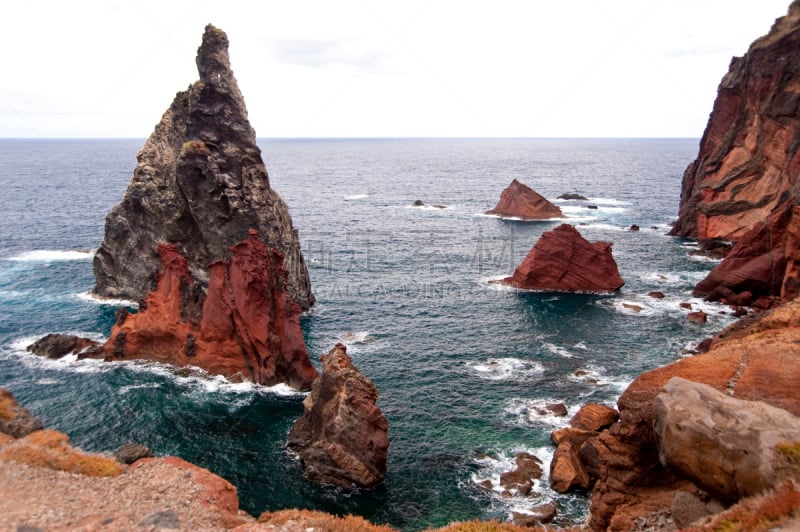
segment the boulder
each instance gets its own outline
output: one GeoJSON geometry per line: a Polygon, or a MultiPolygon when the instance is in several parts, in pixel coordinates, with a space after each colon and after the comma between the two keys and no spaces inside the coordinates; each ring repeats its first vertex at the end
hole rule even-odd
{"type": "Polygon", "coordinates": [[[21,438],[26,436],[31,433],[42,429],[43,425],[40,419],[31,415],[28,410],[20,406],[10,391],[0,388],[0,433],[9,435],[14,438],[21,438]]]}
{"type": "Polygon", "coordinates": [[[338,343],[328,354],[321,357],[323,369],[319,377],[313,382],[311,394],[304,400],[304,412],[289,431],[287,447],[301,458],[306,478],[313,482],[351,488],[356,487],[373,488],[385,478],[388,446],[388,422],[376,405],[378,390],[352,363],[344,345],[338,343]]]}
{"type": "Polygon", "coordinates": [[[502,193],[498,204],[492,209],[486,212],[486,214],[517,218],[524,220],[538,220],[564,217],[560,208],[549,201],[526,185],[514,179],[511,183],[502,193]]]}
{"type": "Polygon", "coordinates": [[[26,347],[27,351],[40,356],[53,359],[59,359],[71,354],[79,354],[85,351],[100,347],[100,343],[89,339],[73,335],[56,333],[52,333],[43,337],[26,347]]]}
{"type": "Polygon", "coordinates": [[[687,318],[690,322],[699,324],[706,323],[708,318],[706,313],[702,311],[695,311],[687,314],[687,318]]]}
{"type": "Polygon", "coordinates": [[[559,493],[566,493],[577,489],[582,490],[587,490],[591,488],[594,479],[585,468],[579,456],[579,452],[582,445],[591,438],[597,436],[597,432],[575,428],[565,428],[554,431],[551,435],[551,439],[557,447],[550,465],[550,486],[559,493]]]}
{"type": "Polygon", "coordinates": [[[529,495],[533,487],[535,480],[540,479],[543,473],[541,461],[536,457],[526,452],[520,452],[515,457],[516,468],[511,471],[500,474],[499,484],[505,489],[504,494],[509,496],[520,495],[529,495]]]}
{"type": "Polygon", "coordinates": [[[732,59],[729,70],[720,83],[717,96],[695,160],[687,168],[683,177],[679,217],[671,232],[675,235],[694,238],[716,238],[738,242],[752,228],[770,216],[779,205],[795,197],[800,158],[800,114],[798,110],[800,95],[796,89],[800,80],[800,6],[793,2],[787,16],[777,20],[768,35],[754,41],[745,56],[732,59]]]}
{"type": "Polygon", "coordinates": [[[512,512],[512,523],[517,526],[535,528],[553,521],[557,514],[557,506],[555,502],[550,501],[536,506],[525,512],[512,512]]]}
{"type": "Polygon", "coordinates": [[[287,206],[270,184],[254,131],[247,118],[247,110],[229,62],[227,34],[208,24],[197,53],[196,62],[200,78],[185,91],[178,93],[138,155],[138,163],[123,199],[106,217],[104,238],[94,257],[95,293],[101,296],[141,301],[153,289],[161,266],[159,244],[172,244],[186,259],[190,275],[203,287],[210,281],[210,265],[231,258],[230,247],[246,239],[250,229],[256,229],[268,248],[277,248],[283,256],[288,277],[287,290],[301,310],[307,310],[314,302],[307,269],[301,254],[297,230],[293,226],[287,206]]]}
{"type": "Polygon", "coordinates": [[[114,457],[122,464],[129,465],[143,458],[152,458],[153,454],[149,448],[141,444],[130,442],[119,447],[114,453],[114,457]]]}
{"type": "Polygon", "coordinates": [[[513,276],[502,279],[499,283],[525,289],[553,291],[608,293],[614,292],[624,285],[611,252],[612,244],[607,242],[589,242],[571,225],[563,224],[552,230],[544,232],[523,261],[516,269],[513,276]]]}
{"type": "Polygon", "coordinates": [[[230,248],[230,257],[212,264],[206,292],[192,274],[188,262],[175,245],[162,244],[158,247],[163,269],[159,275],[156,287],[147,297],[137,313],[124,314],[112,330],[109,339],[95,356],[103,357],[107,360],[144,359],[180,366],[191,365],[225,377],[268,385],[284,383],[301,390],[308,389],[318,374],[308,357],[299,320],[300,308],[287,292],[288,279],[281,251],[269,248],[259,239],[257,230],[251,230],[247,239],[230,248]]]}
{"type": "Polygon", "coordinates": [[[659,291],[652,291],[648,293],[648,296],[655,299],[662,299],[666,296],[663,292],[659,291]]]}
{"type": "Polygon", "coordinates": [[[568,200],[590,201],[588,200],[590,199],[586,197],[576,193],[565,193],[558,196],[557,199],[568,200]]]}
{"type": "Polygon", "coordinates": [[[601,404],[589,403],[580,408],[570,421],[570,426],[575,429],[597,432],[606,428],[616,422],[619,418],[618,412],[613,408],[601,404]]]}
{"type": "Polygon", "coordinates": [[[789,470],[781,462],[780,444],[795,442],[800,445],[800,419],[787,411],[760,401],[745,401],[730,397],[707,385],[673,376],[655,398],[653,406],[653,423],[661,465],[687,479],[723,501],[731,502],[766,491],[790,476],[800,477],[800,464],[789,470]]]}

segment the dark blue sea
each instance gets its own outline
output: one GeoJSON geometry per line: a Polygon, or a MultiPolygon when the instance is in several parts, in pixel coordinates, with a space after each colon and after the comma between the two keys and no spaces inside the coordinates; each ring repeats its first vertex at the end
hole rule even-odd
{"type": "Polygon", "coordinates": [[[174,454],[204,466],[238,486],[242,507],[256,516],[265,510],[299,507],[354,514],[409,531],[469,518],[508,518],[512,512],[554,499],[559,507],[558,525],[582,520],[588,508],[586,496],[554,494],[544,479],[531,498],[504,498],[477,485],[511,468],[514,453],[526,450],[548,463],[553,451],[548,434],[569,420],[537,413],[545,403],[564,402],[572,416],[584,402],[614,403],[629,382],[641,372],[685,356],[683,350],[732,321],[724,310],[691,297],[691,288],[714,264],[691,256],[692,244],[665,235],[677,211],[682,171],[697,153],[698,140],[260,140],[272,187],[288,202],[309,265],[317,303],[301,321],[312,362],[342,341],[358,366],[381,390],[379,404],[389,421],[391,441],[387,481],[373,492],[355,493],[309,485],[302,479],[300,466],[284,449],[285,434],[302,411],[302,397],[283,387],[268,388],[195,377],[158,364],[39,359],[25,352],[25,345],[48,332],[73,332],[103,339],[110,332],[116,305],[93,301],[92,251],[101,242],[105,215],[122,197],[144,140],[2,140],[0,148],[0,382],[47,425],[68,433],[74,443],[90,451],[109,451],[130,440],[145,443],[157,454],[174,454]],[[524,222],[483,216],[514,177],[551,199],[568,192],[581,193],[590,201],[557,201],[585,238],[614,242],[613,252],[626,285],[613,296],[521,292],[488,284],[489,279],[510,275],[541,233],[562,222],[524,222]],[[690,324],[680,303],[688,301],[711,315],[707,325],[690,324]],[[646,296],[655,289],[667,295],[661,300],[646,296]],[[427,207],[410,207],[419,198],[427,207]]]}

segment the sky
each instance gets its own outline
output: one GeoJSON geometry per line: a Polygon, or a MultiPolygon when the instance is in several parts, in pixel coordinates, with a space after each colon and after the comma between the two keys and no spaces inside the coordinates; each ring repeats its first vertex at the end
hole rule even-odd
{"type": "Polygon", "coordinates": [[[405,0],[401,1],[302,0],[222,1],[105,0],[16,0],[3,5],[3,30],[0,35],[0,137],[64,138],[99,137],[142,138],[148,136],[176,94],[198,78],[194,60],[205,25],[210,22],[229,34],[231,63],[248,107],[249,118],[259,137],[701,137],[720,82],[733,56],[743,56],[751,42],[767,32],[776,18],[785,14],[790,0],[546,0],[405,0]]]}

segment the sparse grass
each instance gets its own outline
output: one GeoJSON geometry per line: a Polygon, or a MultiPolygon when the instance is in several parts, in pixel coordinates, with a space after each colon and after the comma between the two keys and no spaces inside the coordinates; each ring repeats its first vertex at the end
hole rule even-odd
{"type": "Polygon", "coordinates": [[[6,420],[10,420],[14,418],[13,409],[17,405],[13,397],[10,393],[4,390],[0,389],[0,419],[6,420]]]}
{"type": "Polygon", "coordinates": [[[777,450],[783,455],[791,462],[797,465],[800,465],[800,442],[793,442],[791,443],[781,443],[776,446],[777,450]]]}
{"type": "Polygon", "coordinates": [[[36,467],[41,467],[89,476],[98,477],[116,476],[124,472],[124,467],[114,459],[100,455],[83,453],[75,449],[71,446],[67,435],[53,430],[40,430],[6,445],[0,451],[0,460],[14,461],[36,467]]]}
{"type": "Polygon", "coordinates": [[[264,512],[259,518],[259,522],[279,526],[283,525],[290,521],[297,523],[301,527],[327,532],[396,532],[393,528],[383,525],[375,525],[358,516],[349,516],[340,517],[322,512],[306,510],[289,509],[272,512],[264,512]]]}
{"type": "Polygon", "coordinates": [[[800,525],[800,492],[794,483],[789,481],[782,484],[770,493],[743,500],[724,512],[718,515],[709,523],[701,527],[689,529],[685,532],[764,532],[775,529],[795,530],[794,526],[800,525]]]}

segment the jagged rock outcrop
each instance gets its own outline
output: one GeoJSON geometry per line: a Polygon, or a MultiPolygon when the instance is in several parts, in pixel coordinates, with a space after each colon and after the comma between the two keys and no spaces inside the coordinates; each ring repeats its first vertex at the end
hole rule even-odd
{"type": "Polygon", "coordinates": [[[800,445],[800,419],[784,410],[759,401],[745,401],[729,397],[707,385],[673,376],[654,399],[653,420],[660,461],[664,467],[691,481],[718,499],[728,502],[765,492],[782,481],[793,477],[800,481],[800,463],[793,465],[785,460],[779,446],[789,444],[800,445]]]}
{"type": "Polygon", "coordinates": [[[761,298],[769,298],[779,301],[787,301],[793,299],[800,290],[800,206],[788,201],[776,209],[767,219],[758,223],[739,240],[723,261],[712,270],[694,289],[695,294],[710,300],[720,300],[728,304],[741,305],[748,305],[761,298]]]}
{"type": "Polygon", "coordinates": [[[173,244],[186,259],[191,277],[203,287],[209,282],[211,264],[230,257],[229,247],[247,238],[249,228],[257,229],[263,242],[282,251],[288,276],[287,289],[303,311],[314,303],[308,274],[287,206],[270,185],[254,132],[248,120],[245,104],[230,66],[227,35],[222,31],[208,24],[196,57],[200,79],[183,92],[179,92],[137,157],[138,163],[122,202],[113,208],[106,218],[105,237],[94,258],[95,292],[100,296],[141,300],[153,289],[161,266],[158,245],[164,243],[173,244]]]}
{"type": "Polygon", "coordinates": [[[756,318],[744,320],[716,336],[707,353],[690,357],[642,374],[628,387],[618,401],[620,420],[583,444],[579,452],[582,465],[591,476],[597,479],[592,492],[590,527],[594,530],[630,530],[636,518],[669,508],[675,493],[681,491],[701,495],[701,489],[690,481],[671,472],[661,465],[653,424],[653,407],[656,396],[670,379],[677,376],[691,381],[703,383],[730,396],[749,401],[761,401],[800,416],[800,327],[800,301],[794,300],[756,318]]]}
{"type": "Polygon", "coordinates": [[[378,392],[373,383],[359,372],[346,352],[346,347],[338,343],[328,354],[321,357],[323,369],[321,375],[313,382],[311,394],[304,400],[304,415],[294,423],[288,437],[288,448],[299,455],[303,464],[305,477],[314,482],[339,486],[372,488],[382,481],[386,474],[386,462],[389,443],[388,434],[388,422],[376,404],[378,392]]]}
{"type": "Polygon", "coordinates": [[[498,216],[518,218],[525,220],[539,220],[564,217],[560,208],[549,201],[526,185],[514,179],[508,187],[502,192],[498,204],[492,209],[484,213],[498,216]]]}
{"type": "Polygon", "coordinates": [[[550,483],[552,488],[559,493],[566,493],[575,489],[588,490],[592,485],[594,480],[586,470],[581,461],[579,452],[583,444],[590,438],[597,436],[599,431],[604,429],[616,422],[619,416],[617,411],[605,405],[590,403],[582,407],[570,421],[570,427],[558,429],[551,434],[551,440],[556,448],[550,467],[550,483]]]}
{"type": "Polygon", "coordinates": [[[99,346],[99,342],[79,336],[59,333],[52,333],[43,337],[31,344],[25,348],[31,353],[48,358],[55,359],[59,359],[71,354],[79,354],[83,352],[93,350],[99,346]]]}
{"type": "Polygon", "coordinates": [[[537,290],[579,292],[592,292],[611,293],[622,287],[624,282],[619,273],[611,252],[612,244],[607,242],[589,242],[570,224],[563,224],[552,230],[544,232],[523,261],[516,269],[513,275],[497,282],[519,288],[537,290]]]}
{"type": "Polygon", "coordinates": [[[92,356],[104,357],[108,360],[145,359],[181,366],[191,364],[211,373],[268,385],[284,382],[298,389],[308,389],[318,374],[308,357],[299,320],[300,308],[286,293],[287,274],[283,266],[283,255],[276,249],[267,247],[259,238],[257,230],[250,230],[249,237],[230,248],[230,256],[211,265],[206,292],[191,272],[188,261],[174,244],[162,244],[157,248],[164,268],[158,277],[156,289],[149,293],[138,313],[123,313],[103,348],[92,356]]]}
{"type": "Polygon", "coordinates": [[[768,217],[780,204],[798,197],[798,174],[800,167],[800,55],[800,3],[795,1],[791,5],[787,16],[777,20],[769,34],[755,41],[743,57],[733,59],[729,70],[720,83],[716,100],[700,145],[698,157],[686,170],[683,179],[679,218],[672,231],[674,235],[702,239],[712,238],[738,241],[754,226],[768,217]]]}
{"type": "Polygon", "coordinates": [[[5,434],[13,438],[20,438],[26,436],[31,433],[42,429],[43,425],[40,419],[31,415],[28,410],[20,406],[10,391],[0,388],[0,434],[5,434]]]}

